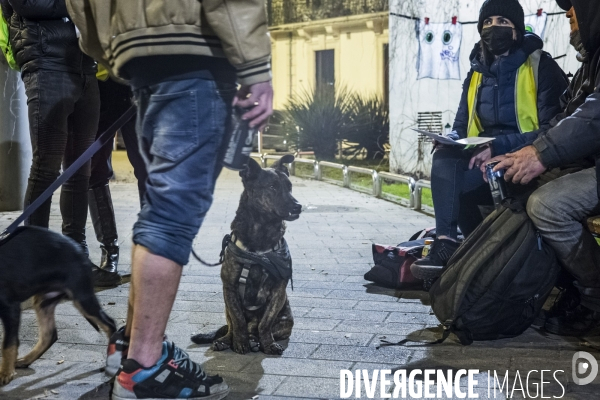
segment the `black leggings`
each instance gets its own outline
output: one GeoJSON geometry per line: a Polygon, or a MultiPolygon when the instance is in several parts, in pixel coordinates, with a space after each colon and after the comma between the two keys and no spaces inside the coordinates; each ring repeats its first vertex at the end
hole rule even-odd
{"type": "MultiPolygon", "coordinates": [[[[112,125],[132,105],[131,98],[131,89],[127,86],[122,85],[110,80],[104,82],[100,81],[99,84],[101,104],[100,107],[100,118],[96,138],[112,125]]],[[[143,159],[139,152],[139,147],[135,127],[136,121],[135,116],[121,128],[121,132],[126,148],[128,158],[132,165],[134,170],[134,174],[137,179],[140,199],[143,199],[147,174],[146,167],[143,159]]],[[[93,156],[91,163],[91,175],[89,183],[90,189],[107,185],[112,177],[114,172],[112,167],[111,158],[113,147],[113,141],[111,140],[93,156]]]]}

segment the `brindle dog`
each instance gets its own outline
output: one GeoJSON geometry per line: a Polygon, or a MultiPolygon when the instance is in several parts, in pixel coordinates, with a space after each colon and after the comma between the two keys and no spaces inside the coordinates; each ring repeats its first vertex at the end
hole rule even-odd
{"type": "Polygon", "coordinates": [[[75,242],[55,232],[42,228],[29,226],[19,228],[12,234],[0,242],[0,316],[4,329],[4,337],[2,351],[2,363],[0,369],[0,385],[5,385],[13,379],[15,368],[26,368],[43,354],[57,339],[54,311],[57,304],[64,298],[71,299],[78,309],[96,330],[102,329],[109,338],[116,330],[114,321],[104,313],[94,293],[92,278],[92,264],[75,242]],[[32,297],[39,328],[39,339],[33,349],[24,357],[17,359],[19,342],[18,335],[21,312],[21,303],[32,297]]]}
{"type": "MultiPolygon", "coordinates": [[[[213,341],[213,349],[218,351],[230,348],[237,353],[244,354],[251,350],[251,342],[258,343],[260,350],[267,354],[282,354],[283,349],[276,341],[284,340],[290,337],[293,325],[293,318],[286,292],[289,279],[279,279],[258,264],[252,264],[247,280],[244,299],[239,292],[239,283],[243,265],[227,250],[222,267],[221,274],[226,312],[227,325],[212,334],[198,334],[192,337],[192,342],[201,344],[213,341]],[[257,310],[249,309],[248,304],[265,304],[257,310]]],[[[270,251],[280,243],[285,233],[285,221],[292,221],[299,218],[302,207],[291,194],[292,186],[285,163],[291,163],[295,158],[287,154],[279,160],[270,168],[262,169],[258,163],[251,159],[246,170],[240,172],[244,188],[236,215],[231,225],[232,235],[238,248],[250,252],[259,254],[270,251]]]]}

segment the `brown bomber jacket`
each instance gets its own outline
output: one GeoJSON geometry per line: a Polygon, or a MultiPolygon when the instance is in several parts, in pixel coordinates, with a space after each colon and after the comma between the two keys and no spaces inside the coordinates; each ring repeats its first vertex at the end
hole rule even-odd
{"type": "Polygon", "coordinates": [[[112,74],[118,77],[122,66],[131,59],[144,56],[185,54],[218,57],[226,57],[237,70],[238,83],[247,85],[271,80],[271,47],[267,24],[264,0],[121,0],[117,1],[101,0],[66,0],[68,12],[81,33],[80,46],[83,51],[110,70],[112,74]]]}

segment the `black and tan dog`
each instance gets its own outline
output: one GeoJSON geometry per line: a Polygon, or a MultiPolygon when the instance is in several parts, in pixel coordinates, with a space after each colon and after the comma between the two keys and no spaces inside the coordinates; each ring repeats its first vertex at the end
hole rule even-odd
{"type": "Polygon", "coordinates": [[[0,315],[4,328],[4,334],[0,372],[0,385],[5,385],[13,379],[15,368],[26,368],[43,354],[58,339],[54,315],[56,305],[64,298],[70,299],[78,309],[96,330],[100,328],[110,337],[116,330],[114,321],[104,313],[94,293],[92,278],[92,264],[75,242],[57,233],[46,229],[34,227],[20,227],[12,234],[0,242],[0,315]],[[21,303],[32,297],[39,328],[39,339],[34,348],[24,357],[17,359],[19,342],[18,335],[21,312],[21,303]]]}
{"type": "Polygon", "coordinates": [[[285,232],[285,221],[298,220],[302,207],[291,194],[292,186],[285,163],[291,163],[295,158],[287,154],[279,160],[270,168],[262,169],[256,161],[251,160],[246,170],[240,172],[244,188],[235,218],[231,226],[233,234],[225,236],[224,245],[225,254],[221,272],[227,325],[212,334],[199,334],[192,337],[194,343],[202,344],[213,342],[213,350],[224,350],[230,348],[237,353],[244,354],[251,350],[258,350],[250,343],[255,343],[265,354],[282,354],[283,349],[276,341],[288,339],[291,334],[293,319],[286,293],[286,288],[291,277],[292,268],[291,259],[287,245],[283,237],[285,232]]]}

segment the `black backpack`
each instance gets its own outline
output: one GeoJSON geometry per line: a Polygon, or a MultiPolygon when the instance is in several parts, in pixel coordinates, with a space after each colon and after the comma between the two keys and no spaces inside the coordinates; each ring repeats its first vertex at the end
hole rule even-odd
{"type": "Polygon", "coordinates": [[[466,239],[449,261],[448,266],[430,290],[432,308],[436,316],[446,329],[442,341],[452,332],[456,334],[463,345],[469,345],[475,340],[491,340],[518,336],[528,328],[537,316],[554,286],[560,270],[555,254],[544,242],[520,203],[507,198],[501,207],[486,218],[482,224],[466,239]]]}

